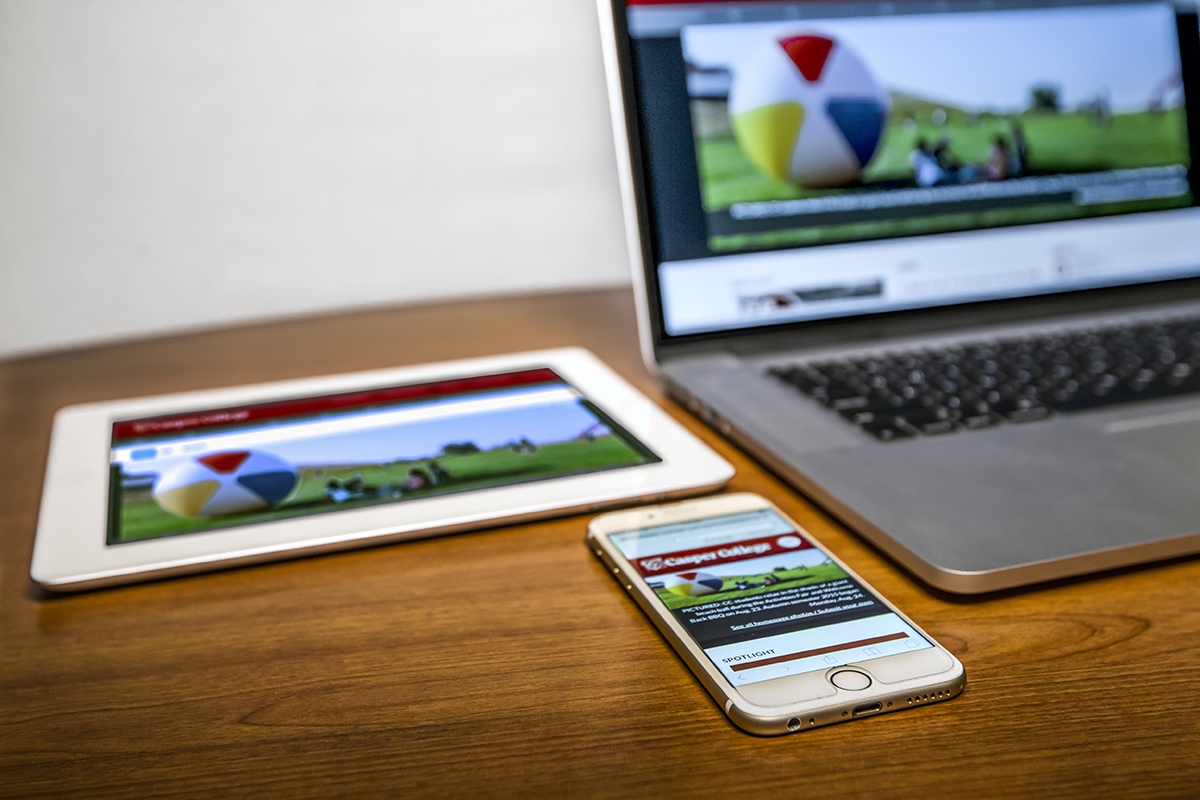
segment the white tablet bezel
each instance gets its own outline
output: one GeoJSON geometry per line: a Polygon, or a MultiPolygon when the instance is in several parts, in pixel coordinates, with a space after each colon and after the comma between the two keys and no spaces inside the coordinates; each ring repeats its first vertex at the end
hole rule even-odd
{"type": "Polygon", "coordinates": [[[442,534],[572,512],[687,495],[717,488],[732,478],[734,468],[589,352],[577,347],[75,406],[61,409],[55,417],[30,573],[35,584],[57,591],[69,591],[442,534]],[[113,421],[272,401],[524,370],[548,366],[661,458],[661,462],[387,504],[112,545],[106,544],[111,437],[113,421]]]}

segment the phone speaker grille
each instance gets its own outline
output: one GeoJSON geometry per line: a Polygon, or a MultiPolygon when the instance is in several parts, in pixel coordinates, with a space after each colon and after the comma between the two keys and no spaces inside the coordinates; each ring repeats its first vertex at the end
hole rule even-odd
{"type": "Polygon", "coordinates": [[[947,690],[934,692],[921,695],[917,695],[907,698],[908,705],[914,705],[934,700],[943,699],[950,696],[951,692],[947,690]]]}

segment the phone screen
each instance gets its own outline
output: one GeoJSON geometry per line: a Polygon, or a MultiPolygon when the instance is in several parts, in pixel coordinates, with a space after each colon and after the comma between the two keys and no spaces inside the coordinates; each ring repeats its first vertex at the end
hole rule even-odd
{"type": "Polygon", "coordinates": [[[772,509],[766,509],[616,533],[608,537],[729,681],[738,686],[931,647],[933,645],[772,509]]]}

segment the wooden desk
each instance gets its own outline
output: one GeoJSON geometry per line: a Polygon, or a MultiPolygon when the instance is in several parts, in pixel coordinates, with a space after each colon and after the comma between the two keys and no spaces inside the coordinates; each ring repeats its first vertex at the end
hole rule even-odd
{"type": "Polygon", "coordinates": [[[1200,560],[1187,560],[968,602],[932,594],[801,497],[664,399],[637,356],[631,297],[621,290],[400,308],[185,336],[0,363],[0,795],[13,797],[204,794],[326,795],[775,797],[1081,795],[1197,796],[1200,777],[1200,560]],[[583,547],[584,516],[51,599],[39,599],[27,576],[51,417],[57,407],[70,403],[414,363],[568,344],[587,346],[663,404],[739,468],[731,489],[757,491],[779,504],[957,654],[968,669],[967,691],[951,702],[781,738],[755,738],[734,728],[633,604],[583,547]]]}

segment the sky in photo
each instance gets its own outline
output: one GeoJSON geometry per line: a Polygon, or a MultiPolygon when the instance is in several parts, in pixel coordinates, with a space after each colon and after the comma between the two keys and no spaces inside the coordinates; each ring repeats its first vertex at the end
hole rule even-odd
{"type": "Polygon", "coordinates": [[[511,409],[480,414],[424,421],[357,433],[302,440],[289,444],[273,443],[270,448],[272,452],[298,465],[313,465],[397,460],[438,454],[446,443],[471,441],[484,450],[524,437],[539,445],[574,438],[596,423],[596,418],[578,402],[562,402],[553,404],[511,409]]]}
{"type": "MultiPolygon", "coordinates": [[[[1064,106],[1070,109],[1106,93],[1114,111],[1142,111],[1157,86],[1179,69],[1173,8],[1159,4],[1120,6],[985,12],[690,26],[683,30],[684,55],[697,66],[733,68],[756,48],[773,38],[807,33],[826,34],[851,46],[885,87],[973,110],[1019,111],[1028,107],[1031,87],[1042,82],[1059,85],[1064,106]]],[[[1178,91],[1168,101],[1178,101],[1178,91]]]]}

